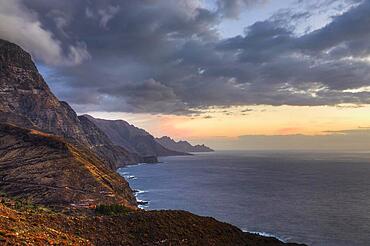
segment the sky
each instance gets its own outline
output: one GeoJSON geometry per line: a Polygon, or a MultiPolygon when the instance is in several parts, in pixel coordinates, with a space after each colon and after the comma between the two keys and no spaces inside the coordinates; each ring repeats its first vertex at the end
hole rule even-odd
{"type": "Polygon", "coordinates": [[[30,53],[53,92],[62,100],[66,101],[80,114],[88,113],[96,117],[110,119],[123,119],[145,129],[156,136],[168,135],[176,139],[185,139],[195,143],[203,142],[217,149],[307,148],[366,149],[370,147],[370,0],[141,0],[80,0],[0,0],[0,38],[17,43],[30,53]]]}

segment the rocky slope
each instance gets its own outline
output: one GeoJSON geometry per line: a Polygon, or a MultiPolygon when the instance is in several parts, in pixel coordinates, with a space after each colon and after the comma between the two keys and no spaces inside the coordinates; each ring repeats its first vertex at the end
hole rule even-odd
{"type": "Polygon", "coordinates": [[[96,124],[110,139],[114,144],[121,146],[129,150],[145,157],[152,156],[168,156],[183,155],[187,155],[187,153],[176,151],[170,150],[164,147],[156,141],[154,137],[150,134],[144,130],[136,127],[123,120],[112,120],[96,119],[91,116],[85,115],[84,117],[88,118],[96,124]]]}
{"type": "Polygon", "coordinates": [[[16,45],[0,39],[0,122],[8,122],[19,126],[36,129],[62,136],[68,139],[71,139],[83,145],[87,146],[100,157],[104,159],[113,168],[126,164],[140,161],[140,158],[135,154],[133,155],[122,147],[115,146],[99,128],[93,126],[94,124],[87,119],[81,120],[73,110],[67,103],[59,101],[53,94],[39,73],[31,58],[31,56],[16,45]]]}
{"type": "Polygon", "coordinates": [[[67,209],[72,209],[81,207],[92,206],[99,204],[107,204],[115,203],[136,209],[136,201],[128,184],[124,179],[115,172],[109,168],[96,156],[90,151],[82,146],[77,146],[66,141],[60,137],[33,130],[29,130],[6,124],[0,124],[0,191],[4,192],[10,196],[32,200],[34,203],[67,209]]]}
{"type": "Polygon", "coordinates": [[[179,141],[177,142],[169,137],[165,136],[164,137],[158,138],[156,138],[156,141],[166,148],[171,150],[183,152],[213,152],[214,150],[204,145],[196,145],[194,146],[189,143],[190,142],[184,141],[179,141]]]}
{"type": "Polygon", "coordinates": [[[84,216],[75,214],[71,215],[51,211],[46,208],[37,206],[19,201],[14,201],[0,195],[0,244],[9,245],[121,245],[129,246],[158,245],[184,245],[189,246],[193,245],[230,246],[297,246],[297,244],[285,244],[273,238],[268,238],[242,232],[237,228],[228,224],[219,222],[211,218],[197,216],[187,212],[179,211],[130,211],[114,216],[100,216],[96,215],[84,216]]]}

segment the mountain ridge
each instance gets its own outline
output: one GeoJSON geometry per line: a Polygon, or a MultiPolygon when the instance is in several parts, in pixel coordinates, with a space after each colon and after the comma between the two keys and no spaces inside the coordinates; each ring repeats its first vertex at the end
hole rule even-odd
{"type": "Polygon", "coordinates": [[[213,152],[214,150],[204,145],[205,144],[199,145],[191,145],[189,142],[181,140],[180,141],[176,141],[173,139],[167,136],[164,136],[160,138],[156,138],[156,141],[166,148],[177,151],[188,152],[213,152]]]}
{"type": "Polygon", "coordinates": [[[95,123],[110,139],[114,144],[121,146],[144,157],[159,156],[157,157],[164,156],[189,155],[188,153],[177,151],[171,150],[166,148],[156,141],[156,139],[149,133],[143,129],[137,127],[123,120],[108,120],[95,118],[89,115],[82,115],[95,123]]]}

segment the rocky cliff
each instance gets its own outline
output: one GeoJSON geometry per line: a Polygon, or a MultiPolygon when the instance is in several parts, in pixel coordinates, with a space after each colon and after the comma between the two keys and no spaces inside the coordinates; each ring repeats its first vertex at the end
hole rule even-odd
{"type": "Polygon", "coordinates": [[[115,146],[99,128],[93,126],[94,124],[87,119],[83,118],[79,118],[72,108],[67,103],[59,101],[52,93],[35,66],[29,54],[16,45],[0,39],[0,122],[8,122],[19,126],[36,129],[49,133],[59,135],[88,147],[113,168],[140,161],[140,159],[137,154],[132,154],[127,150],[122,147],[115,146]]]}
{"type": "Polygon", "coordinates": [[[183,155],[187,155],[187,153],[167,149],[157,142],[153,136],[144,130],[136,127],[123,120],[107,120],[92,118],[94,117],[86,115],[83,117],[86,117],[95,123],[110,139],[114,144],[121,146],[144,157],[155,156],[168,156],[183,155]]]}
{"type": "Polygon", "coordinates": [[[156,141],[166,148],[171,150],[183,152],[213,152],[214,150],[204,145],[196,145],[194,146],[189,143],[190,142],[184,141],[178,141],[178,142],[169,137],[165,136],[164,137],[158,138],[156,138],[156,141]]]}

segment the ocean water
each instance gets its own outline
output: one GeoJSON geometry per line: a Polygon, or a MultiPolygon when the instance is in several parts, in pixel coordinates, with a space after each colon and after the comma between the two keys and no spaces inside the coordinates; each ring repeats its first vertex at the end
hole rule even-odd
{"type": "Polygon", "coordinates": [[[160,158],[160,164],[145,164],[126,167],[118,171],[127,178],[132,188],[138,190],[137,199],[150,202],[143,207],[148,210],[167,209],[178,209],[187,210],[200,215],[210,216],[235,225],[244,230],[274,236],[288,242],[300,242],[315,246],[370,246],[370,153],[363,152],[351,153],[287,152],[269,152],[218,152],[197,154],[193,156],[171,157],[160,158]]]}

